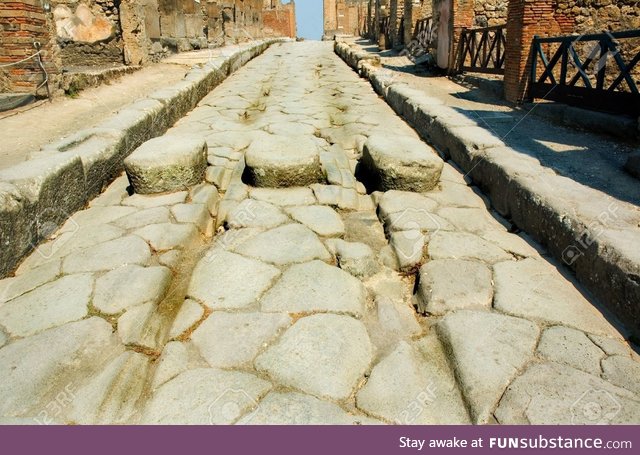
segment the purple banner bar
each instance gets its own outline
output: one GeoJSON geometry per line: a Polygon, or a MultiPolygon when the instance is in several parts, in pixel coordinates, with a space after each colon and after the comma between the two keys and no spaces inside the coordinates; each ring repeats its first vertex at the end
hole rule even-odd
{"type": "Polygon", "coordinates": [[[568,452],[581,453],[586,452],[637,453],[640,448],[640,432],[636,426],[442,426],[380,427],[376,426],[346,427],[325,426],[287,427],[280,426],[192,427],[13,427],[0,427],[2,454],[34,454],[51,453],[104,455],[125,454],[179,455],[184,454],[251,454],[256,453],[308,455],[350,454],[383,455],[425,453],[475,453],[544,452],[550,454],[568,452]]]}

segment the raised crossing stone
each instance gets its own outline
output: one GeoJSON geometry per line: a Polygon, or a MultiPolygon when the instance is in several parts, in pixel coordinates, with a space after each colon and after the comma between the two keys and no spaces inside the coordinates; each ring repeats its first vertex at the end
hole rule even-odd
{"type": "Polygon", "coordinates": [[[345,399],[350,395],[363,377],[372,359],[372,347],[366,329],[362,323],[350,317],[331,314],[318,314],[301,319],[284,333],[277,344],[271,347],[256,359],[255,364],[258,370],[266,372],[273,379],[285,385],[296,388],[321,398],[345,399]]]}
{"type": "Polygon", "coordinates": [[[207,163],[207,145],[204,139],[191,136],[176,136],[166,135],[146,142],[127,157],[124,161],[125,168],[130,181],[136,193],[147,194],[170,192],[186,189],[203,181],[207,163]]]}
{"type": "Polygon", "coordinates": [[[270,136],[262,140],[253,142],[248,148],[245,155],[246,167],[245,174],[247,179],[253,186],[277,188],[281,187],[304,186],[322,181],[323,177],[319,156],[319,149],[315,141],[305,136],[296,136],[296,140],[283,136],[270,136]]]}
{"type": "Polygon", "coordinates": [[[411,137],[387,135],[373,135],[365,142],[362,163],[370,176],[373,184],[376,188],[384,191],[391,190],[401,190],[421,192],[433,189],[439,181],[443,166],[443,162],[433,149],[421,141],[411,137]]]}
{"type": "Polygon", "coordinates": [[[285,271],[279,281],[264,296],[261,300],[262,311],[271,312],[306,313],[325,311],[358,315],[363,313],[366,296],[366,290],[360,281],[341,269],[327,264],[318,260],[302,264],[293,265],[285,271]]]}

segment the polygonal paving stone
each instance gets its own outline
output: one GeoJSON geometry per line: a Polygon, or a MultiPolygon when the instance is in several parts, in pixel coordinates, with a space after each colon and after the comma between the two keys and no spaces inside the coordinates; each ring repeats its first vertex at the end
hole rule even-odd
{"type": "Polygon", "coordinates": [[[555,362],[568,365],[572,367],[592,374],[599,375],[601,371],[600,362],[604,355],[603,351],[594,344],[583,332],[573,329],[561,326],[556,326],[546,329],[542,335],[538,347],[538,353],[542,356],[555,362]]]}
{"type": "Polygon", "coordinates": [[[421,311],[432,314],[444,314],[449,311],[460,309],[477,309],[490,308],[493,296],[492,277],[491,270],[483,264],[476,262],[453,259],[432,260],[421,267],[418,291],[418,306],[421,311]]]}
{"type": "Polygon", "coordinates": [[[146,268],[135,265],[121,267],[109,272],[96,280],[93,306],[101,312],[109,315],[118,313],[131,307],[150,302],[158,303],[165,294],[171,282],[172,275],[169,269],[162,267],[150,267],[146,268]]]}
{"type": "Polygon", "coordinates": [[[250,194],[251,198],[280,206],[293,206],[308,205],[316,203],[316,199],[311,189],[304,187],[292,187],[290,188],[250,188],[250,194]]]}
{"type": "Polygon", "coordinates": [[[422,195],[412,192],[392,190],[382,194],[379,201],[379,213],[381,218],[385,219],[391,214],[404,211],[408,209],[412,209],[429,213],[435,213],[438,206],[436,202],[422,195]]]}
{"type": "Polygon", "coordinates": [[[149,208],[172,205],[185,202],[188,196],[188,191],[178,191],[173,193],[160,195],[145,195],[135,194],[123,200],[121,205],[143,208],[149,208]]]}
{"type": "Polygon", "coordinates": [[[117,226],[126,229],[132,229],[154,224],[171,222],[171,215],[167,207],[155,207],[153,208],[145,209],[118,219],[111,223],[117,226]]]}
{"type": "Polygon", "coordinates": [[[188,370],[189,362],[189,353],[185,343],[173,341],[166,344],[160,357],[157,362],[157,366],[155,370],[151,387],[154,391],[160,386],[184,372],[188,370]]]}
{"type": "Polygon", "coordinates": [[[0,303],[16,298],[54,279],[59,274],[60,268],[60,261],[52,261],[46,263],[41,266],[28,271],[14,277],[4,279],[0,280],[0,303]]]}
{"type": "Polygon", "coordinates": [[[84,318],[88,313],[88,306],[93,288],[93,278],[91,274],[79,274],[66,276],[38,288],[0,306],[0,324],[13,336],[26,337],[47,329],[84,318]]]}
{"type": "Polygon", "coordinates": [[[421,209],[409,208],[402,211],[393,213],[384,219],[386,230],[390,232],[416,230],[427,232],[432,234],[441,230],[453,230],[454,226],[440,216],[421,209]]]}
{"type": "Polygon", "coordinates": [[[494,218],[489,213],[486,209],[476,208],[444,207],[438,211],[438,215],[447,220],[459,230],[476,233],[483,233],[486,231],[501,231],[505,232],[508,230],[494,218]]]}
{"type": "Polygon", "coordinates": [[[365,424],[374,424],[379,422],[366,416],[350,414],[332,402],[324,401],[309,395],[293,392],[270,392],[265,398],[261,400],[257,408],[239,420],[237,424],[252,425],[342,425],[365,424]]]}
{"type": "Polygon", "coordinates": [[[258,405],[258,400],[270,390],[271,384],[250,374],[212,369],[195,369],[183,373],[163,385],[156,391],[143,412],[141,423],[148,424],[179,424],[184,425],[197,424],[201,425],[220,424],[231,424],[245,413],[258,405]]]}
{"type": "Polygon", "coordinates": [[[63,391],[70,384],[79,383],[98,371],[110,359],[120,354],[122,350],[110,324],[97,316],[84,320],[70,323],[12,343],[0,350],[0,415],[23,415],[31,411],[45,409],[46,405],[51,402],[51,396],[63,391]]]}
{"type": "Polygon", "coordinates": [[[183,303],[173,323],[168,337],[171,339],[179,337],[201,320],[204,315],[204,309],[200,304],[195,301],[187,298],[183,303]]]}
{"type": "Polygon", "coordinates": [[[610,334],[616,332],[607,321],[581,293],[554,268],[549,264],[540,260],[529,258],[518,262],[512,261],[501,263],[494,265],[495,292],[494,307],[499,310],[516,316],[566,325],[588,332],[599,334],[610,334]]]}
{"type": "Polygon", "coordinates": [[[279,342],[257,358],[255,364],[257,369],[265,372],[276,381],[288,386],[296,388],[316,396],[338,399],[345,399],[351,394],[369,366],[372,358],[372,347],[366,329],[362,323],[350,317],[331,314],[319,314],[300,319],[280,338],[279,342]]]}
{"type": "Polygon", "coordinates": [[[117,325],[117,331],[124,345],[133,345],[145,347],[151,349],[157,349],[159,341],[156,336],[153,321],[154,317],[157,316],[158,308],[156,303],[149,302],[131,308],[118,318],[117,325]]]}
{"type": "Polygon", "coordinates": [[[395,254],[399,270],[406,271],[411,271],[418,267],[423,261],[427,238],[418,230],[408,230],[406,231],[400,231],[392,232],[389,239],[389,244],[395,254]]]}
{"type": "Polygon", "coordinates": [[[226,217],[226,225],[231,229],[258,227],[268,229],[276,227],[290,221],[288,217],[277,207],[269,203],[250,199],[245,199],[229,211],[226,217]]]}
{"type": "Polygon", "coordinates": [[[465,424],[470,422],[464,403],[455,383],[455,379],[447,364],[446,359],[442,352],[432,354],[427,358],[406,342],[401,341],[393,352],[380,361],[373,369],[366,384],[358,393],[356,397],[358,407],[373,415],[397,424],[465,424]]]}
{"type": "Polygon", "coordinates": [[[640,424],[640,397],[624,389],[615,386],[600,378],[566,366],[549,362],[540,364],[534,363],[507,388],[494,415],[500,424],[530,425],[603,424],[640,424]]]}
{"type": "Polygon", "coordinates": [[[238,246],[235,251],[241,254],[259,259],[266,262],[281,265],[304,262],[316,259],[330,261],[332,257],[318,238],[311,230],[300,224],[288,224],[256,235],[238,246]]]}
{"type": "Polygon", "coordinates": [[[198,239],[198,232],[194,225],[184,225],[168,223],[164,223],[146,226],[133,232],[148,242],[155,251],[164,251],[182,247],[185,248],[189,246],[198,239]]]}
{"type": "Polygon", "coordinates": [[[288,315],[278,314],[213,312],[193,333],[191,339],[207,362],[213,367],[228,368],[240,367],[250,363],[264,346],[277,336],[279,331],[292,323],[288,315]]]}
{"type": "Polygon", "coordinates": [[[209,210],[205,204],[200,204],[191,203],[187,204],[177,204],[170,209],[173,216],[178,223],[191,223],[195,225],[202,234],[209,235],[210,231],[210,225],[212,221],[209,210]]]}
{"type": "Polygon", "coordinates": [[[291,313],[325,311],[341,312],[359,315],[363,313],[366,296],[366,290],[360,281],[341,269],[327,264],[321,261],[316,260],[308,263],[293,265],[285,271],[281,279],[264,296],[261,300],[261,307],[264,312],[287,312],[291,313]]]}
{"type": "Polygon", "coordinates": [[[431,259],[465,259],[483,261],[491,264],[500,261],[509,261],[513,257],[494,244],[486,241],[474,234],[461,232],[449,232],[439,231],[433,235],[429,243],[429,255],[431,259]]]}
{"type": "Polygon", "coordinates": [[[339,214],[330,207],[312,205],[314,206],[305,206],[293,207],[286,209],[288,214],[297,221],[307,226],[317,234],[326,237],[339,237],[344,235],[345,231],[345,226],[339,214]]]}
{"type": "Polygon", "coordinates": [[[221,249],[216,249],[215,252],[200,261],[193,272],[187,295],[196,299],[213,309],[229,309],[246,307],[256,302],[261,295],[268,289],[280,273],[277,268],[221,249]]]}
{"type": "Polygon", "coordinates": [[[149,247],[145,241],[136,236],[128,236],[109,241],[87,248],[76,253],[73,253],[66,257],[63,263],[63,272],[68,273],[102,271],[111,270],[125,265],[132,264],[143,265],[147,264],[151,257],[151,253],[149,247]]]}
{"type": "Polygon", "coordinates": [[[603,378],[612,383],[618,386],[626,389],[640,395],[640,386],[638,379],[640,376],[640,363],[637,361],[627,356],[611,356],[602,361],[603,378]]]}
{"type": "Polygon", "coordinates": [[[327,239],[326,244],[330,252],[335,255],[338,261],[339,267],[354,276],[359,277],[366,277],[374,274],[379,270],[380,266],[376,260],[373,250],[367,244],[356,242],[347,242],[341,239],[327,239]]]}
{"type": "Polygon", "coordinates": [[[538,339],[539,329],[532,323],[525,320],[493,313],[468,311],[464,310],[446,315],[438,325],[438,332],[452,354],[452,362],[455,366],[462,390],[470,407],[473,420],[477,423],[488,423],[493,410],[509,383],[532,356],[538,339]]]}

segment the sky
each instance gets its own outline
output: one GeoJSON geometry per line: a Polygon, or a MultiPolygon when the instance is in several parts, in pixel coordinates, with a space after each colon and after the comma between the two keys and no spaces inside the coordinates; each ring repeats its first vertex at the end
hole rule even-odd
{"type": "MultiPolygon", "coordinates": [[[[306,39],[312,39],[317,40],[321,39],[323,32],[323,0],[295,0],[297,25],[297,35],[306,39]]],[[[288,3],[286,0],[282,3],[288,3]]]]}

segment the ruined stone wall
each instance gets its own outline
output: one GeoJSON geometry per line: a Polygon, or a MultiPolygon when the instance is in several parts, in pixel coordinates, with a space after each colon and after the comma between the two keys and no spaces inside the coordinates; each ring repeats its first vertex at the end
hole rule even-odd
{"type": "MultiPolygon", "coordinates": [[[[390,34],[391,46],[395,47],[403,44],[404,36],[404,16],[405,0],[395,0],[391,0],[390,5],[390,34]]],[[[408,2],[412,0],[406,0],[408,2]]]]}
{"type": "Polygon", "coordinates": [[[483,27],[506,24],[508,0],[475,0],[473,27],[483,27]]]}

